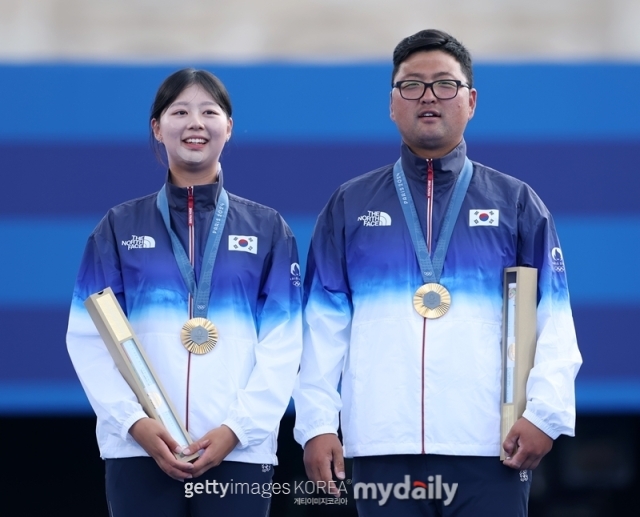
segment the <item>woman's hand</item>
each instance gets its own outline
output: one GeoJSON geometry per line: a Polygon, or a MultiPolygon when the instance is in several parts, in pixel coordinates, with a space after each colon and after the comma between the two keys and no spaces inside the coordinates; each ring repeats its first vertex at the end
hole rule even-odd
{"type": "Polygon", "coordinates": [[[193,464],[193,477],[200,476],[209,469],[219,465],[235,447],[239,441],[236,435],[229,427],[223,425],[210,431],[199,440],[189,445],[189,448],[182,450],[183,454],[187,455],[202,450],[204,451],[198,459],[193,464]]]}
{"type": "Polygon", "coordinates": [[[179,444],[174,440],[164,426],[155,420],[150,418],[142,418],[133,424],[128,431],[135,440],[156,462],[161,469],[168,475],[177,480],[190,479],[193,475],[194,465],[188,462],[180,461],[175,457],[173,451],[177,453],[181,452],[179,444]]]}

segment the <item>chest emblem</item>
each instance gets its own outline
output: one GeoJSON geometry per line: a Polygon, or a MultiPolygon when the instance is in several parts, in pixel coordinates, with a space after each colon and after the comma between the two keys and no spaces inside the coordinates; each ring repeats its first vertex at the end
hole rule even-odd
{"type": "Polygon", "coordinates": [[[498,209],[472,209],[469,213],[469,227],[480,226],[499,226],[499,218],[500,214],[498,209]]]}
{"type": "Polygon", "coordinates": [[[232,251],[239,251],[257,254],[258,246],[258,240],[257,236],[229,235],[228,245],[228,249],[232,251]]]}
{"type": "Polygon", "coordinates": [[[363,223],[363,226],[391,226],[391,216],[385,212],[379,211],[368,211],[368,214],[360,216],[357,220],[363,223]]]}
{"type": "Polygon", "coordinates": [[[148,236],[140,236],[132,235],[130,240],[122,240],[121,245],[125,247],[129,250],[133,249],[150,248],[155,248],[155,238],[148,236]]]}

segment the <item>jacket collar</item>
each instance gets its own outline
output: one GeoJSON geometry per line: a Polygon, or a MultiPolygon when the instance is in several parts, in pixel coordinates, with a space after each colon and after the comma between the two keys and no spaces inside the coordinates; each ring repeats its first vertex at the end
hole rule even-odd
{"type": "MultiPolygon", "coordinates": [[[[433,159],[434,178],[435,184],[453,182],[458,176],[463,167],[466,154],[466,144],[464,138],[451,152],[441,158],[433,159]]],[[[407,178],[424,182],[426,182],[427,172],[427,160],[418,156],[411,151],[404,142],[401,147],[401,156],[403,169],[407,178]]]]}
{"type": "MultiPolygon", "coordinates": [[[[194,199],[195,203],[194,207],[196,211],[203,211],[212,210],[215,208],[223,182],[222,170],[220,170],[217,182],[212,184],[198,185],[193,186],[194,199]]],[[[188,187],[179,187],[171,183],[169,171],[168,170],[166,182],[166,189],[169,207],[172,209],[180,211],[187,211],[188,207],[188,187]]]]}

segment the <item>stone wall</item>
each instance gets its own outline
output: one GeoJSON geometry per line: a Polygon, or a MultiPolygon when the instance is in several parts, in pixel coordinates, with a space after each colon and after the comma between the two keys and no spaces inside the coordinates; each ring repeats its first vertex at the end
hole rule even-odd
{"type": "Polygon", "coordinates": [[[634,0],[240,0],[0,0],[0,60],[5,61],[159,61],[207,60],[224,61],[267,61],[271,60],[353,61],[389,59],[394,46],[403,37],[424,28],[435,27],[451,32],[468,46],[476,58],[487,60],[545,60],[620,59],[637,61],[640,57],[640,0],[634,0]]]}

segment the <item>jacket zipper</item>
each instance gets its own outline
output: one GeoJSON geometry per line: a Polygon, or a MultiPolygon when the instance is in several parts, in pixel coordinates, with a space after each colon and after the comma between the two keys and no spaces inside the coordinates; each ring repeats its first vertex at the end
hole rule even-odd
{"type": "MultiPolygon", "coordinates": [[[[426,194],[427,199],[426,214],[426,241],[428,252],[431,255],[432,243],[432,224],[433,202],[434,178],[433,163],[432,159],[427,159],[427,171],[426,194]]],[[[422,353],[421,386],[422,391],[421,396],[421,428],[422,454],[426,454],[425,445],[425,365],[426,343],[426,325],[427,319],[423,317],[422,353]]]]}
{"type": "MultiPolygon", "coordinates": [[[[194,219],[194,196],[193,187],[189,186],[187,189],[188,195],[187,211],[188,221],[188,253],[191,266],[195,269],[195,242],[194,219]]],[[[190,370],[192,353],[188,351],[187,375],[186,380],[185,430],[189,431],[189,406],[190,384],[190,370]]],[[[193,299],[191,293],[188,294],[188,307],[189,319],[193,318],[193,299]]]]}

